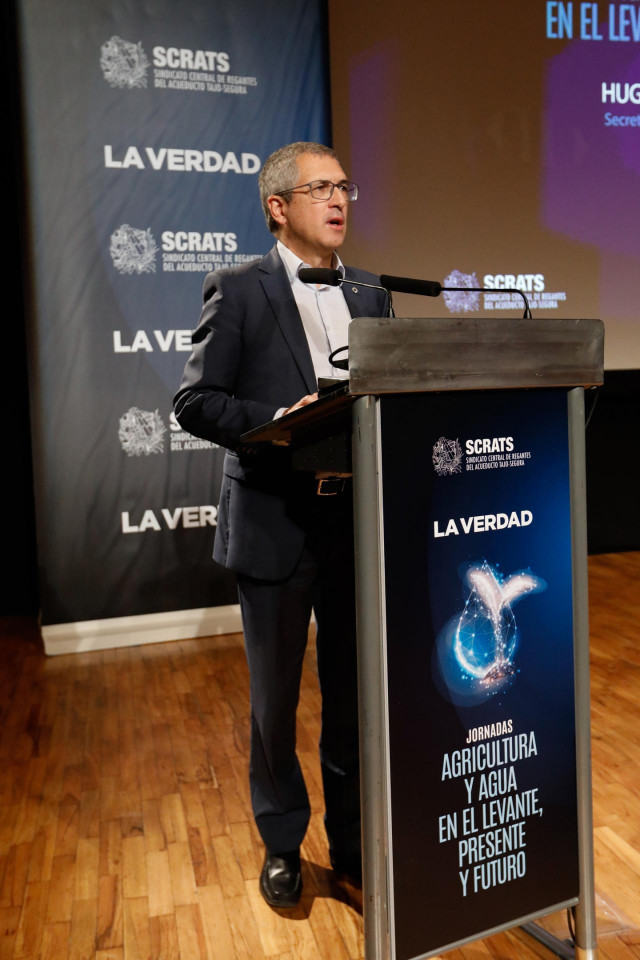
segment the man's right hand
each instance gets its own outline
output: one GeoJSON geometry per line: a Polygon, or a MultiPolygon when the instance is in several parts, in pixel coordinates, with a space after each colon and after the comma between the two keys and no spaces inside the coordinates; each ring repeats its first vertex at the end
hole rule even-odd
{"type": "Polygon", "coordinates": [[[283,416],[314,402],[318,399],[318,393],[313,394],[304,396],[298,401],[295,404],[284,410],[283,416]]]}

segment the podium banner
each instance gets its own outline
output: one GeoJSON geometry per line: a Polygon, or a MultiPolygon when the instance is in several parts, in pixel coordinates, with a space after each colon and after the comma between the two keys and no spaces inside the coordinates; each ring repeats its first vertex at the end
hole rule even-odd
{"type": "Polygon", "coordinates": [[[428,955],[500,927],[576,901],[578,885],[571,538],[567,397],[563,389],[396,396],[380,399],[387,650],[392,921],[396,960],[428,955]],[[417,441],[407,446],[407,423],[422,423],[417,441]]]}
{"type": "Polygon", "coordinates": [[[277,0],[268,7],[254,0],[232,2],[148,0],[145,4],[59,0],[52,4],[20,0],[20,16],[32,253],[32,320],[29,337],[33,445],[42,621],[44,625],[125,617],[235,603],[233,579],[211,562],[223,450],[183,433],[170,410],[201,308],[201,288],[206,271],[238,265],[266,252],[272,244],[258,200],[257,176],[264,160],[274,149],[294,140],[329,141],[325,3],[277,0]]]}

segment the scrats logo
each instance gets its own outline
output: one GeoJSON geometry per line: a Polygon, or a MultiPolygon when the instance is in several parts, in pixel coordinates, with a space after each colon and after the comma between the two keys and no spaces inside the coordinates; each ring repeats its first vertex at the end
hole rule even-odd
{"type": "Polygon", "coordinates": [[[100,64],[105,80],[114,88],[143,88],[147,86],[146,76],[149,65],[149,61],[145,54],[140,42],[132,43],[114,35],[101,46],[100,64]]]}
{"type": "Polygon", "coordinates": [[[436,474],[440,476],[445,476],[461,472],[462,454],[460,443],[458,439],[451,440],[441,436],[438,441],[433,445],[432,456],[432,460],[436,474]]]}
{"type": "Polygon", "coordinates": [[[133,406],[120,418],[118,434],[123,451],[129,456],[137,456],[161,453],[164,451],[164,436],[166,429],[157,409],[153,411],[145,411],[133,406]]]}
{"type": "Polygon", "coordinates": [[[465,455],[473,459],[487,460],[487,456],[491,455],[494,461],[504,454],[511,454],[514,449],[514,440],[512,436],[466,439],[464,443],[464,453],[459,439],[449,439],[441,436],[432,447],[432,460],[435,472],[440,476],[449,476],[453,474],[462,472],[462,463],[465,455]]]}
{"type": "MultiPolygon", "coordinates": [[[[480,300],[479,293],[474,291],[454,290],[456,291],[445,291],[443,295],[444,301],[448,310],[453,313],[477,311],[480,306],[480,300]]],[[[478,288],[480,284],[475,273],[465,274],[455,268],[444,280],[443,287],[472,288],[478,288]]]]}
{"type": "Polygon", "coordinates": [[[500,295],[500,291],[515,290],[530,294],[538,294],[545,290],[545,276],[540,273],[507,273],[485,274],[480,281],[475,272],[465,273],[455,268],[443,281],[443,286],[462,288],[454,291],[444,291],[443,296],[446,307],[452,313],[457,314],[478,311],[481,305],[479,290],[466,292],[465,288],[484,288],[488,291],[497,291],[496,295],[490,292],[484,294],[484,309],[493,309],[493,300],[499,306],[501,301],[508,300],[508,294],[500,295]]]}
{"type": "Polygon", "coordinates": [[[483,286],[493,290],[515,289],[527,293],[537,293],[545,290],[545,278],[543,274],[537,273],[528,273],[526,274],[497,274],[493,275],[489,274],[485,275],[483,279],[483,286]]]}
{"type": "Polygon", "coordinates": [[[114,231],[110,239],[110,254],[114,267],[122,274],[139,274],[155,272],[155,261],[158,248],[150,229],[138,229],[127,224],[123,224],[114,231]]]}

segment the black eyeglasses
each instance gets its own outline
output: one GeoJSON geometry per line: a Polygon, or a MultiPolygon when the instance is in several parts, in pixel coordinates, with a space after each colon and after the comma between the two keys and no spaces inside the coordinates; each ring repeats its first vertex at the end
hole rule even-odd
{"type": "Polygon", "coordinates": [[[342,181],[337,184],[327,180],[314,180],[285,190],[279,191],[275,194],[282,196],[304,187],[309,187],[310,195],[315,199],[321,200],[325,201],[331,199],[336,188],[340,191],[341,195],[349,201],[355,201],[358,196],[358,185],[349,181],[342,181]]]}

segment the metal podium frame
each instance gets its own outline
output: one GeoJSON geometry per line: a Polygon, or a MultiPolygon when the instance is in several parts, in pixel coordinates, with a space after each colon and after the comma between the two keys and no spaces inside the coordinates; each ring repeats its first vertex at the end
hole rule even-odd
{"type": "MultiPolygon", "coordinates": [[[[354,487],[363,850],[363,894],[366,960],[395,960],[390,934],[393,918],[388,716],[386,708],[386,633],[380,417],[380,396],[386,394],[458,391],[565,389],[567,397],[573,588],[573,625],[579,886],[578,897],[439,947],[441,951],[531,921],[560,907],[573,907],[575,918],[575,956],[583,960],[596,960],[591,781],[589,657],[584,418],[584,389],[603,383],[603,324],[598,320],[554,320],[356,318],[349,327],[349,384],[333,399],[328,397],[242,437],[249,443],[275,440],[303,447],[310,444],[318,467],[344,469],[343,461],[336,468],[335,456],[344,458],[344,448],[332,441],[340,430],[348,437],[347,410],[352,405],[352,455],[354,487]],[[329,423],[329,447],[325,446],[317,426],[329,423]],[[329,449],[329,463],[320,463],[329,449]]],[[[551,937],[543,937],[552,950],[551,937]]]]}
{"type": "MultiPolygon", "coordinates": [[[[576,955],[584,960],[596,958],[596,939],[592,825],[586,508],[584,428],[584,388],[603,383],[603,329],[600,321],[555,320],[551,322],[488,320],[383,320],[353,320],[350,335],[350,391],[362,395],[354,402],[352,431],[355,517],[362,793],[364,860],[363,892],[366,960],[393,960],[389,941],[392,869],[388,831],[390,804],[388,793],[388,720],[385,709],[386,661],[383,518],[381,512],[381,461],[379,397],[381,393],[567,387],[572,543],[579,873],[579,899],[575,905],[576,955]]],[[[527,923],[539,915],[517,918],[483,935],[527,923]]],[[[469,939],[442,947],[451,950],[469,939]]]]}

